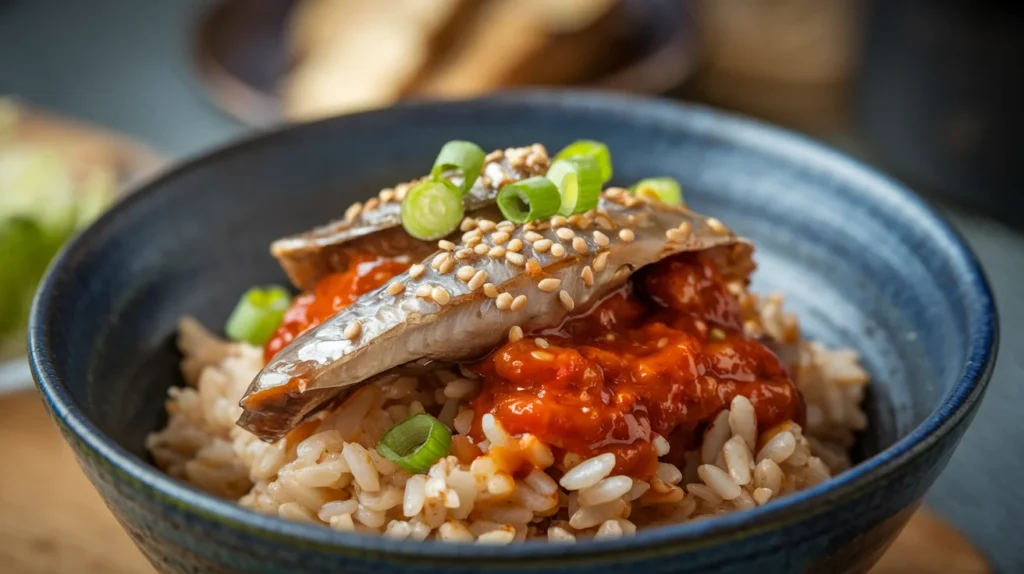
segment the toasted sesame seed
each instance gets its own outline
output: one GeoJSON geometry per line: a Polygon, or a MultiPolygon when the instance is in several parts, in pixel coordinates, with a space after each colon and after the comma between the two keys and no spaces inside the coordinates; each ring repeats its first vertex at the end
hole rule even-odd
{"type": "Polygon", "coordinates": [[[434,257],[431,262],[431,268],[438,269],[444,261],[450,257],[449,253],[445,252],[441,252],[434,257]]]}
{"type": "Polygon", "coordinates": [[[521,267],[525,265],[526,260],[525,256],[520,253],[513,252],[508,250],[505,254],[505,259],[514,265],[521,267]]]}
{"type": "Polygon", "coordinates": [[[495,302],[497,309],[504,311],[509,310],[511,306],[514,299],[512,295],[506,292],[503,292],[498,295],[495,302]]]}
{"type": "Polygon", "coordinates": [[[516,226],[512,221],[503,220],[497,224],[496,228],[498,231],[502,231],[507,233],[511,233],[515,230],[516,226]]]}
{"type": "Polygon", "coordinates": [[[588,247],[586,241],[581,237],[574,237],[572,243],[573,249],[578,253],[583,254],[587,253],[588,247]]]}
{"type": "Polygon", "coordinates": [[[504,231],[498,231],[491,234],[490,238],[494,244],[503,244],[508,242],[510,238],[509,233],[504,231]]]}
{"type": "Polygon", "coordinates": [[[594,279],[593,271],[590,266],[585,266],[581,273],[581,277],[587,287],[591,287],[593,285],[594,279]]]}
{"type": "Polygon", "coordinates": [[[482,256],[487,255],[490,249],[489,245],[482,243],[478,243],[480,244],[475,245],[473,249],[476,254],[482,256]]]}
{"type": "Polygon", "coordinates": [[[473,249],[467,247],[456,251],[455,256],[458,259],[463,260],[470,259],[474,258],[475,254],[473,249]]]}
{"type": "Polygon", "coordinates": [[[666,347],[668,343],[668,338],[664,337],[663,337],[658,340],[657,346],[660,350],[666,347]]]}
{"type": "Polygon", "coordinates": [[[614,230],[614,225],[608,214],[601,213],[596,216],[595,220],[598,226],[605,230],[614,230]]]}
{"type": "Polygon", "coordinates": [[[456,250],[456,245],[452,242],[448,240],[443,239],[438,242],[438,248],[442,250],[450,252],[456,250]]]}
{"type": "Polygon", "coordinates": [[[393,296],[396,296],[402,293],[405,289],[405,284],[401,282],[396,281],[389,284],[387,288],[387,293],[393,296]]]}
{"type": "Polygon", "coordinates": [[[500,161],[503,158],[504,154],[503,150],[494,150],[486,155],[484,159],[485,163],[491,163],[496,161],[500,161]]]}
{"type": "Polygon", "coordinates": [[[487,254],[490,258],[497,259],[504,257],[506,250],[503,246],[495,246],[489,249],[487,254]]]}
{"type": "Polygon", "coordinates": [[[465,217],[460,224],[460,231],[467,232],[476,228],[477,226],[477,221],[475,218],[465,217]]]}
{"type": "Polygon", "coordinates": [[[543,349],[547,349],[550,347],[549,342],[544,338],[538,337],[534,339],[535,344],[539,347],[543,349]]]}
{"type": "Polygon", "coordinates": [[[431,298],[431,290],[432,292],[431,286],[423,284],[425,285],[419,285],[416,290],[416,296],[420,298],[427,299],[431,298]]]}
{"type": "Polygon", "coordinates": [[[487,272],[483,270],[478,270],[467,283],[468,287],[472,290],[475,291],[481,288],[484,284],[487,278],[487,272]]]}
{"type": "Polygon", "coordinates": [[[395,194],[394,189],[387,188],[380,191],[378,195],[379,198],[382,203],[386,203],[390,202],[394,200],[395,194]]]}
{"type": "Polygon", "coordinates": [[[361,333],[362,329],[361,323],[358,321],[351,321],[345,328],[343,332],[344,338],[348,340],[353,340],[359,337],[361,333]]]}
{"type": "Polygon", "coordinates": [[[575,303],[573,299],[567,291],[563,290],[559,292],[559,298],[560,302],[565,310],[570,312],[575,308],[575,303]]]}
{"type": "Polygon", "coordinates": [[[482,288],[486,296],[493,299],[498,297],[499,295],[497,288],[493,283],[485,283],[482,288]]]}
{"type": "Polygon", "coordinates": [[[621,240],[625,242],[631,242],[635,240],[635,235],[633,231],[629,229],[621,229],[618,235],[621,240]]]}
{"type": "Polygon", "coordinates": [[[442,306],[447,304],[450,302],[451,296],[449,292],[445,288],[440,286],[435,286],[431,291],[431,296],[435,302],[442,306]]]}
{"type": "Polygon", "coordinates": [[[533,231],[527,231],[523,236],[524,239],[529,242],[532,243],[539,241],[545,237],[540,234],[533,231]]]}
{"type": "Polygon", "coordinates": [[[550,352],[538,350],[535,350],[530,353],[533,358],[537,360],[544,361],[549,361],[554,359],[554,355],[550,352]]]}
{"type": "Polygon", "coordinates": [[[443,261],[438,271],[442,274],[446,274],[451,273],[454,269],[456,265],[456,260],[450,256],[443,261]]]}
{"type": "Polygon", "coordinates": [[[364,211],[371,211],[377,209],[380,204],[379,198],[374,197],[367,200],[364,207],[364,211]]]}
{"type": "Polygon", "coordinates": [[[515,238],[508,242],[507,247],[508,251],[518,252],[522,250],[523,243],[519,238],[515,238]]]}
{"type": "Polygon", "coordinates": [[[508,340],[511,342],[516,342],[522,339],[524,335],[522,328],[517,325],[515,325],[510,328],[508,335],[508,340]]]}
{"type": "Polygon", "coordinates": [[[621,195],[627,192],[627,190],[623,188],[619,187],[610,187],[604,191],[604,194],[609,197],[616,197],[621,195]]]}
{"type": "Polygon", "coordinates": [[[593,233],[593,238],[596,244],[600,247],[607,247],[610,241],[607,235],[606,235],[600,231],[596,230],[593,233]]]}
{"type": "Polygon", "coordinates": [[[683,243],[686,239],[686,235],[682,231],[677,228],[673,228],[666,230],[665,235],[668,241],[676,243],[683,243]]]}
{"type": "Polygon", "coordinates": [[[345,220],[350,222],[357,218],[362,210],[363,206],[360,202],[356,202],[349,207],[345,212],[344,217],[345,220]]]}
{"type": "Polygon", "coordinates": [[[533,243],[534,250],[538,253],[544,253],[550,250],[553,244],[553,241],[549,239],[542,239],[533,243]]]}
{"type": "Polygon", "coordinates": [[[644,201],[632,195],[627,195],[622,197],[622,203],[627,207],[635,207],[640,204],[644,202],[644,201]]]}
{"type": "Polygon", "coordinates": [[[559,287],[561,283],[560,279],[548,277],[538,282],[538,288],[542,291],[547,292],[551,292],[555,291],[559,287]]]}
{"type": "Polygon", "coordinates": [[[613,276],[613,281],[620,281],[625,279],[629,277],[632,272],[632,267],[627,264],[619,267],[613,276]]]}
{"type": "Polygon", "coordinates": [[[594,261],[593,266],[594,271],[599,273],[604,271],[607,264],[608,256],[608,252],[602,252],[597,255],[594,261]]]}
{"type": "Polygon", "coordinates": [[[556,243],[552,245],[550,250],[552,255],[556,257],[563,257],[566,253],[565,247],[561,244],[556,243]]]}
{"type": "Polygon", "coordinates": [[[496,223],[490,220],[486,219],[479,219],[477,223],[478,227],[482,232],[487,233],[494,231],[496,227],[496,223]]]}
{"type": "Polygon", "coordinates": [[[476,270],[473,266],[463,266],[459,268],[456,274],[457,278],[467,283],[475,274],[476,270]]]}
{"type": "Polygon", "coordinates": [[[478,239],[482,237],[482,233],[478,229],[474,229],[464,233],[461,237],[462,242],[467,242],[475,238],[478,239]]]}
{"type": "Polygon", "coordinates": [[[464,242],[467,248],[474,248],[482,243],[482,237],[478,236],[470,237],[470,238],[464,242]]]}
{"type": "Polygon", "coordinates": [[[692,224],[688,221],[683,221],[678,227],[679,230],[688,237],[692,231],[692,224]]]}
{"type": "Polygon", "coordinates": [[[575,232],[571,229],[567,227],[561,227],[556,230],[556,236],[563,241],[567,241],[575,237],[575,232]]]}
{"type": "Polygon", "coordinates": [[[527,304],[528,300],[526,295],[520,295],[514,298],[510,306],[510,310],[516,312],[521,310],[525,308],[527,304]]]}
{"type": "Polygon", "coordinates": [[[417,279],[422,276],[425,271],[424,265],[420,264],[413,264],[409,269],[408,273],[413,279],[417,279]]]}
{"type": "Polygon", "coordinates": [[[562,227],[567,224],[567,220],[564,216],[557,215],[550,218],[550,224],[552,228],[562,227]]]}
{"type": "Polygon", "coordinates": [[[715,218],[708,218],[706,223],[711,230],[717,233],[725,233],[727,230],[723,223],[715,218]]]}
{"type": "Polygon", "coordinates": [[[580,228],[584,227],[583,222],[585,218],[584,218],[582,214],[575,214],[567,217],[567,224],[574,227],[580,228]]]}
{"type": "Polygon", "coordinates": [[[410,187],[408,184],[401,184],[395,187],[395,201],[399,202],[403,201],[410,187]]]}

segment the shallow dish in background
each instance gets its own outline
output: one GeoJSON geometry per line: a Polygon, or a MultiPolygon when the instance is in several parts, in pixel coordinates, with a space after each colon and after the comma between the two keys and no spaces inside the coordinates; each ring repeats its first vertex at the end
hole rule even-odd
{"type": "MultiPolygon", "coordinates": [[[[0,113],[14,111],[13,125],[9,128],[17,145],[37,146],[56,151],[72,169],[97,166],[116,172],[120,191],[153,173],[164,163],[163,159],[148,147],[126,137],[85,123],[54,115],[13,99],[0,99],[0,113]]],[[[31,388],[32,381],[23,346],[21,352],[13,351],[0,340],[0,394],[31,388]]]]}
{"type": "Polygon", "coordinates": [[[866,570],[901,528],[950,455],[981,398],[995,358],[995,310],[985,278],[961,240],[918,199],[898,185],[834,153],[792,135],[703,109],[587,92],[529,92],[458,103],[412,104],[297,126],[241,143],[179,167],[115,208],[65,250],[41,289],[33,315],[31,344],[34,372],[47,404],[94,484],[149,558],[163,571],[378,571],[386,569],[427,572],[551,570],[764,572],[866,570]],[[145,461],[144,436],[164,424],[162,405],[169,385],[180,384],[173,335],[179,315],[194,314],[207,325],[222,324],[238,294],[250,285],[282,280],[281,272],[265,253],[271,239],[304,229],[382,187],[416,175],[443,141],[465,137],[487,148],[539,140],[554,150],[580,136],[606,141],[616,157],[616,184],[660,172],[680,179],[695,210],[714,214],[754,241],[760,266],[754,288],[786,291],[809,336],[860,350],[874,379],[867,407],[872,422],[859,447],[861,464],[829,481],[756,509],[700,521],[643,531],[633,538],[562,546],[534,543],[502,548],[404,542],[344,533],[259,515],[201,493],[165,475],[145,461]]]}
{"type": "MultiPolygon", "coordinates": [[[[268,126],[286,121],[279,97],[280,84],[293,65],[286,39],[288,18],[300,0],[217,0],[205,11],[197,27],[194,54],[201,82],[219,106],[238,120],[253,126],[268,126]]],[[[589,87],[644,94],[662,94],[680,85],[690,76],[697,62],[697,31],[687,3],[679,0],[624,0],[624,10],[628,17],[627,33],[615,51],[623,56],[608,72],[584,83],[589,87]]]]}

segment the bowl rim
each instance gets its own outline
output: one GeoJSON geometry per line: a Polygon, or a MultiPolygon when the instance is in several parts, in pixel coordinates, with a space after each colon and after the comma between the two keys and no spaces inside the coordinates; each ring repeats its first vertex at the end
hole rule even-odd
{"type": "Polygon", "coordinates": [[[54,420],[77,438],[79,444],[156,496],[185,511],[262,538],[282,540],[296,548],[340,554],[369,552],[393,561],[431,560],[466,565],[471,560],[550,564],[553,560],[590,561],[691,551],[810,518],[892,479],[897,470],[928,453],[970,416],[983,394],[996,361],[998,342],[998,315],[989,283],[974,253],[943,217],[909,189],[857,161],[808,138],[768,124],[694,104],[588,90],[513,90],[476,99],[444,102],[419,101],[400,104],[391,109],[431,111],[455,108],[522,107],[553,111],[599,111],[627,117],[631,121],[672,125],[676,129],[725,140],[840,177],[870,200],[907,213],[947,243],[946,258],[965,272],[955,275],[963,291],[969,326],[969,353],[956,382],[921,424],[884,450],[826,482],[780,499],[772,504],[703,520],[643,530],[633,537],[614,540],[585,540],[569,546],[537,541],[502,547],[453,544],[433,541],[411,543],[378,536],[349,533],[264,515],[205,493],[170,476],[113,442],[88,420],[57,376],[52,359],[49,302],[69,271],[119,213],[137,201],[145,201],[163,181],[276,138],[279,134],[331,122],[345,122],[347,117],[387,116],[390,109],[369,111],[283,127],[235,141],[181,163],[146,182],[66,246],[56,258],[37,293],[30,316],[29,341],[31,371],[54,420]]]}

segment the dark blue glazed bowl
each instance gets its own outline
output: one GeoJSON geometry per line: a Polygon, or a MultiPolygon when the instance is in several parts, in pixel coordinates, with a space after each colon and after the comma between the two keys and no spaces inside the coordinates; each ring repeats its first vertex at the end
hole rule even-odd
{"type": "Polygon", "coordinates": [[[947,461],[977,408],[996,358],[996,312],[986,280],[969,248],[921,200],[895,182],[818,145],[791,134],[705,109],[649,100],[581,92],[526,92],[461,103],[420,103],[286,128],[231,146],[182,165],[144,187],[96,223],[62,253],[40,290],[31,320],[31,365],[45,402],[87,474],[126,529],[158,569],[168,572],[524,572],[863,572],[897,534],[947,461]],[[193,313],[209,326],[221,325],[239,294],[251,284],[285,280],[267,251],[270,240],[326,221],[379,188],[422,174],[446,139],[470,139],[489,149],[540,141],[553,150],[580,137],[604,140],[614,152],[617,184],[659,174],[679,178],[694,209],[717,216],[756,242],[760,267],[756,288],[786,291],[809,336],[860,350],[874,378],[867,403],[871,423],[858,448],[862,463],[829,482],[754,510],[639,533],[635,538],[564,545],[537,543],[502,548],[406,542],[343,533],[259,515],[206,495],[161,473],[147,460],[143,437],[164,423],[163,404],[168,387],[180,383],[173,340],[177,317],[193,313]]]}

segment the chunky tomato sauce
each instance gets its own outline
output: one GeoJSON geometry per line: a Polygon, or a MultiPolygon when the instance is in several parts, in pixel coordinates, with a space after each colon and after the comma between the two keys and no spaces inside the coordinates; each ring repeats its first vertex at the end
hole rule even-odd
{"type": "Polygon", "coordinates": [[[411,264],[404,259],[382,258],[367,254],[352,256],[349,268],[345,271],[329,275],[320,280],[313,290],[305,292],[295,298],[285,316],[282,324],[265,347],[264,357],[267,362],[293,340],[304,332],[317,326],[340,310],[349,306],[359,297],[384,285],[394,277],[406,271],[411,264]]]}
{"type": "Polygon", "coordinates": [[[616,472],[639,476],[652,475],[658,462],[651,443],[654,433],[668,438],[677,457],[694,446],[703,427],[740,393],[752,400],[761,429],[803,418],[803,401],[780,360],[767,347],[743,334],[739,306],[712,266],[698,254],[682,254],[640,271],[629,284],[584,316],[570,321],[542,337],[549,345],[542,348],[533,336],[503,345],[473,367],[485,378],[474,406],[476,418],[471,435],[482,439],[480,420],[485,413],[493,413],[511,434],[530,433],[559,450],[587,457],[604,452],[614,452],[618,461],[616,472]]]}

